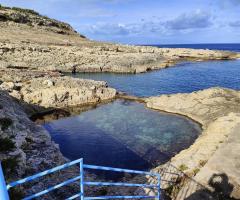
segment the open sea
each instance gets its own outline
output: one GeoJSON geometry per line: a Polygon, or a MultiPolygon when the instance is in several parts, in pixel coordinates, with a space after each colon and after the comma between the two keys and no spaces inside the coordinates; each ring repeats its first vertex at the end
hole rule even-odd
{"type": "Polygon", "coordinates": [[[230,51],[239,52],[240,52],[240,44],[228,43],[230,44],[224,43],[226,44],[168,44],[162,45],[158,44],[152,45],[146,45],[149,46],[153,46],[161,48],[184,48],[201,49],[218,50],[230,51]]]}

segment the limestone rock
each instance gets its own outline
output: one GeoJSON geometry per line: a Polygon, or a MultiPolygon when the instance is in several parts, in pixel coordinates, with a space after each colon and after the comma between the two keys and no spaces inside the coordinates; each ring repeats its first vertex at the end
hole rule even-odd
{"type": "Polygon", "coordinates": [[[0,86],[1,89],[3,90],[12,91],[14,89],[15,85],[13,82],[3,82],[0,86]]]}
{"type": "Polygon", "coordinates": [[[50,80],[45,80],[44,79],[43,84],[48,86],[49,87],[53,86],[54,84],[54,82],[50,80]]]}
{"type": "Polygon", "coordinates": [[[114,44],[92,41],[85,38],[75,32],[70,25],[40,15],[32,11],[21,9],[12,9],[0,8],[0,15],[5,16],[5,20],[0,23],[0,56],[1,54],[0,68],[4,69],[9,68],[28,69],[42,71],[51,71],[56,70],[64,72],[71,72],[74,65],[77,72],[105,72],[128,73],[137,73],[146,72],[150,70],[161,69],[172,66],[180,60],[211,60],[240,58],[240,54],[232,52],[215,51],[209,50],[185,49],[178,49],[137,46],[114,44]]]}
{"type": "Polygon", "coordinates": [[[62,107],[73,106],[90,103],[96,103],[100,101],[113,99],[116,94],[116,90],[112,88],[108,88],[105,82],[79,79],[68,77],[55,77],[51,79],[39,78],[30,81],[25,85],[22,88],[20,92],[22,96],[24,101],[28,103],[35,104],[45,107],[62,107]]]}
{"type": "MultiPolygon", "coordinates": [[[[214,174],[220,175],[225,174],[223,178],[228,181],[226,184],[232,185],[233,189],[230,193],[234,198],[239,198],[240,194],[239,153],[239,132],[238,130],[240,126],[240,109],[239,105],[240,101],[240,91],[220,88],[211,88],[206,90],[195,92],[188,94],[182,94],[164,95],[157,97],[151,97],[146,99],[147,105],[148,107],[169,112],[181,114],[189,117],[199,122],[203,125],[203,134],[187,149],[182,151],[170,160],[172,165],[178,167],[184,166],[184,172],[193,177],[197,171],[198,172],[195,178],[201,184],[207,187],[211,187],[209,183],[214,174]]],[[[183,199],[193,195],[197,188],[188,191],[187,196],[178,197],[177,199],[183,199]]],[[[190,185],[186,184],[179,193],[183,194],[185,190],[189,190],[190,185]]],[[[159,171],[160,167],[154,170],[159,171]]]]}

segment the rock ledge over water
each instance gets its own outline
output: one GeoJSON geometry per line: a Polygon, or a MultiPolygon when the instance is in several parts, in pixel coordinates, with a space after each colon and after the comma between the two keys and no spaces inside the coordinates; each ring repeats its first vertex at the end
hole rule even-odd
{"type": "MultiPolygon", "coordinates": [[[[199,122],[203,125],[203,134],[196,140],[194,144],[187,149],[181,152],[171,159],[171,164],[181,169],[190,176],[195,176],[195,180],[204,185],[207,186],[210,179],[214,174],[226,174],[230,182],[234,187],[230,194],[239,200],[240,196],[240,174],[239,170],[240,162],[239,156],[240,148],[239,134],[240,120],[240,92],[228,89],[218,88],[211,88],[206,90],[195,92],[188,94],[182,94],[164,95],[157,97],[153,97],[146,99],[147,107],[160,110],[181,114],[189,117],[199,122]]],[[[188,196],[195,192],[196,188],[189,192],[188,191],[188,196]]],[[[188,185],[184,188],[187,189],[188,185]]]]}

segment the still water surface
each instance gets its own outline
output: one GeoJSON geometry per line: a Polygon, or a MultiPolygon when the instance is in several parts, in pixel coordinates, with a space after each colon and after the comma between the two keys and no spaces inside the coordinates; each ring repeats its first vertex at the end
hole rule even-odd
{"type": "Polygon", "coordinates": [[[54,141],[60,145],[61,152],[68,158],[72,160],[83,157],[86,163],[108,166],[144,170],[148,169],[167,160],[181,150],[187,148],[197,138],[201,131],[200,125],[182,116],[159,112],[145,108],[143,104],[126,100],[116,100],[114,102],[99,106],[96,109],[81,113],[80,115],[61,119],[44,124],[44,126],[50,133],[54,141]]]}
{"type": "Polygon", "coordinates": [[[77,77],[96,80],[102,80],[107,82],[110,86],[128,94],[143,97],[152,96],[156,96],[161,94],[186,93],[217,86],[229,88],[234,89],[240,89],[240,60],[232,60],[230,61],[218,61],[196,62],[187,62],[178,64],[176,67],[173,67],[162,70],[158,70],[146,73],[140,74],[124,74],[102,73],[79,73],[73,76],[77,77]]]}
{"type": "MultiPolygon", "coordinates": [[[[54,141],[59,144],[63,154],[71,160],[83,157],[86,163],[100,165],[142,170],[146,170],[154,166],[167,160],[181,150],[186,148],[191,145],[201,132],[200,126],[196,123],[186,118],[179,116],[155,111],[145,108],[143,104],[135,102],[123,100],[117,100],[113,102],[99,106],[95,109],[84,112],[77,116],[65,118],[44,124],[44,126],[50,133],[54,141]]],[[[184,92],[190,92],[217,86],[225,87],[235,89],[240,89],[240,60],[234,60],[232,61],[211,61],[195,63],[189,62],[181,63],[174,67],[162,70],[154,71],[142,74],[123,74],[101,73],[81,73],[74,75],[75,77],[107,81],[110,86],[132,95],[143,97],[184,92]]]]}

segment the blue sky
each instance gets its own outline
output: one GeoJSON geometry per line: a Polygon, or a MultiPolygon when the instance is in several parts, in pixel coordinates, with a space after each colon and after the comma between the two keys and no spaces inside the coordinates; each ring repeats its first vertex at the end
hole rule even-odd
{"type": "Polygon", "coordinates": [[[133,44],[170,44],[203,43],[240,43],[240,0],[149,0],[0,0],[1,5],[16,6],[33,9],[44,15],[69,23],[79,32],[94,40],[110,41],[133,44]]]}

